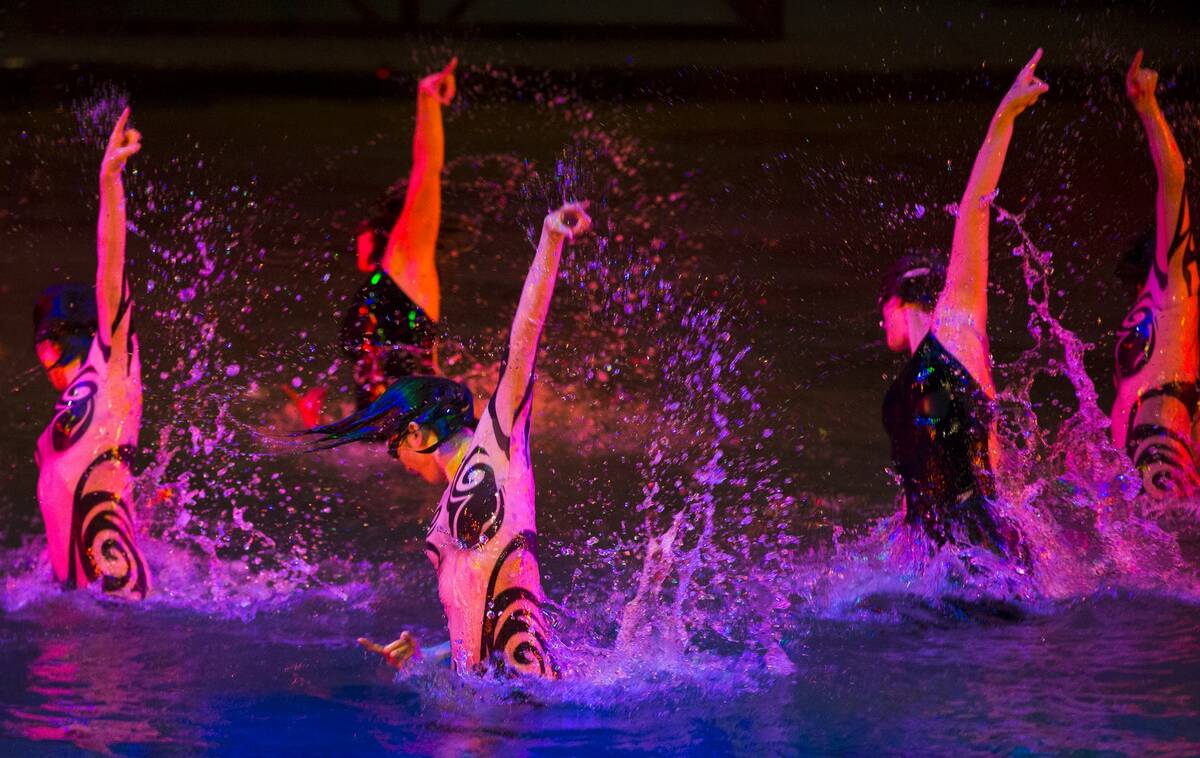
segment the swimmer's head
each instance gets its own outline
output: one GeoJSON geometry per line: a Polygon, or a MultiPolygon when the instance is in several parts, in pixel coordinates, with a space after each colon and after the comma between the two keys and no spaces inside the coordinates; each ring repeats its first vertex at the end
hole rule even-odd
{"type": "Polygon", "coordinates": [[[409,423],[407,427],[388,440],[389,454],[398,460],[407,472],[419,476],[428,483],[435,484],[444,481],[444,474],[436,459],[429,453],[438,448],[444,440],[439,440],[435,431],[414,421],[409,423]]]}
{"type": "Polygon", "coordinates": [[[1140,288],[1146,282],[1153,264],[1156,251],[1156,233],[1154,229],[1149,229],[1136,237],[1119,259],[1114,273],[1118,280],[1132,289],[1140,288]]]}
{"type": "Polygon", "coordinates": [[[885,274],[882,280],[877,303],[881,310],[883,327],[889,349],[899,352],[907,350],[913,341],[909,333],[911,320],[908,316],[915,310],[926,315],[931,315],[944,285],[946,272],[943,256],[934,251],[918,251],[909,253],[899,259],[885,274]]]}
{"type": "Polygon", "coordinates": [[[403,209],[405,195],[403,182],[390,187],[376,207],[373,215],[358,226],[355,237],[356,259],[358,268],[365,273],[373,272],[380,264],[388,242],[390,232],[403,209]]]}
{"type": "Polygon", "coordinates": [[[91,287],[74,284],[66,284],[49,287],[35,303],[33,314],[35,352],[55,389],[61,392],[70,384],[85,360],[98,327],[95,293],[91,287]]]}
{"type": "Polygon", "coordinates": [[[318,426],[304,432],[319,435],[311,449],[324,449],[359,441],[387,441],[389,454],[401,461],[407,469],[431,481],[441,477],[436,468],[431,469],[432,459],[430,455],[463,429],[473,430],[477,422],[474,413],[474,399],[469,389],[457,382],[442,377],[410,376],[397,380],[377,399],[365,408],[333,424],[318,426]]]}

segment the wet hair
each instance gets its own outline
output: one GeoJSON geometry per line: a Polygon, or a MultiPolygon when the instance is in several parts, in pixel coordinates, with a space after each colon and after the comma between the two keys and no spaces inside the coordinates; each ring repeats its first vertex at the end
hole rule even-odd
{"type": "Polygon", "coordinates": [[[1127,285],[1140,286],[1145,283],[1154,262],[1156,251],[1156,233],[1154,229],[1149,229],[1138,235],[1120,257],[1114,271],[1116,278],[1127,285]]]}
{"type": "Polygon", "coordinates": [[[78,284],[62,284],[49,287],[36,301],[33,310],[34,342],[51,341],[59,345],[61,354],[55,366],[64,366],[76,359],[85,359],[98,328],[98,319],[96,297],[92,287],[78,284]]]}
{"type": "Polygon", "coordinates": [[[373,249],[369,260],[372,266],[379,266],[386,249],[390,233],[404,206],[406,190],[406,184],[402,181],[391,186],[376,204],[370,217],[360,223],[356,231],[356,237],[371,232],[373,241],[373,249]]]}
{"type": "Polygon", "coordinates": [[[906,303],[916,304],[927,310],[933,310],[944,286],[946,274],[946,266],[944,257],[939,251],[910,251],[897,260],[885,273],[881,281],[877,303],[880,307],[894,296],[906,303]]]}
{"type": "Polygon", "coordinates": [[[378,398],[368,406],[337,422],[314,427],[299,433],[320,436],[309,445],[311,450],[327,449],[359,441],[389,441],[389,454],[397,458],[399,443],[411,422],[432,430],[436,438],[434,445],[417,452],[431,453],[462,428],[474,429],[477,423],[474,413],[474,399],[469,389],[458,382],[441,377],[425,376],[409,376],[397,380],[378,398]]]}

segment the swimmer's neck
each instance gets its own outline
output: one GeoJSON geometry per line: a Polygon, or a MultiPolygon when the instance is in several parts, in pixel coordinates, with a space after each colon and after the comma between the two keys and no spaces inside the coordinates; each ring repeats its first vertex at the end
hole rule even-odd
{"type": "Polygon", "coordinates": [[[916,307],[908,308],[905,316],[907,323],[908,347],[911,355],[915,355],[918,348],[931,331],[933,317],[931,313],[916,307]]]}
{"type": "Polygon", "coordinates": [[[473,436],[468,429],[459,429],[459,430],[436,450],[432,453],[439,467],[446,476],[447,481],[453,481],[457,472],[468,452],[473,436]]]}

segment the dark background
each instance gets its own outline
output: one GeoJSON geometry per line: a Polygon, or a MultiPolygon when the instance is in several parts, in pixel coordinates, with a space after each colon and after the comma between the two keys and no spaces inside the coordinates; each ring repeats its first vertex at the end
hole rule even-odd
{"type": "Polygon", "coordinates": [[[577,3],[481,0],[329,0],[325,2],[214,1],[210,2],[18,2],[0,9],[7,96],[20,100],[53,94],[61,84],[61,70],[114,71],[138,85],[141,96],[230,95],[238,92],[376,94],[386,91],[370,72],[412,69],[414,47],[448,41],[469,61],[504,59],[516,65],[569,77],[586,92],[656,98],[666,86],[675,94],[754,99],[860,100],[907,95],[932,97],[963,88],[984,94],[978,80],[962,81],[962,73],[1010,65],[1035,43],[1047,47],[1046,71],[1077,72],[1086,62],[1052,55],[1091,37],[1122,46],[1146,44],[1164,54],[1193,48],[1198,19],[1195,5],[1184,0],[1140,3],[1088,2],[862,2],[820,3],[777,0],[714,0],[656,3],[635,2],[577,3]]]}
{"type": "MultiPolygon", "coordinates": [[[[1015,72],[1038,45],[1047,50],[1040,72],[1053,90],[1019,125],[1001,185],[1000,204],[1018,209],[1033,201],[1029,230],[1056,255],[1055,310],[1090,343],[1089,369],[1106,404],[1111,396],[1111,337],[1129,298],[1112,280],[1112,265],[1134,236],[1152,225],[1154,177],[1137,122],[1123,99],[1120,77],[1139,45],[1162,74],[1162,97],[1190,164],[1199,144],[1194,102],[1200,94],[1200,17],[1192,3],[1021,2],[823,3],[783,2],[268,2],[17,2],[0,9],[0,89],[6,182],[0,194],[0,263],[11,273],[0,285],[0,351],[13,392],[2,403],[9,422],[3,449],[19,531],[35,528],[30,450],[54,398],[33,369],[27,306],[43,286],[63,278],[87,280],[93,260],[94,156],[83,149],[30,146],[42,135],[69,133],[71,104],[104,86],[129,93],[146,140],[145,166],[172,166],[175,196],[195,188],[211,199],[247,182],[288,212],[254,224],[254,243],[268,250],[266,274],[309,298],[352,291],[357,275],[346,257],[328,263],[331,285],[293,269],[308,245],[346,254],[351,226],[387,185],[408,172],[414,79],[458,54],[461,95],[447,116],[447,157],[503,154],[547,166],[578,130],[568,119],[547,116],[545,93],[568,92],[574,106],[594,106],[596,118],[666,164],[640,190],[650,194],[685,188],[691,205],[669,222],[689,242],[675,253],[712,282],[708,296],[737,308],[741,339],[764,368],[762,424],[777,425],[774,448],[796,491],[824,495],[835,520],[856,520],[894,507],[877,407],[898,361],[880,345],[875,296],[878,273],[907,247],[947,246],[952,222],[940,208],[958,199],[989,116],[1015,72]]],[[[523,269],[521,229],[509,219],[485,258],[442,259],[447,314],[465,334],[500,328],[523,269]]],[[[1007,254],[1016,238],[994,223],[991,338],[994,355],[1002,365],[1030,346],[1019,265],[1007,254]]],[[[308,310],[300,305],[228,347],[249,360],[271,342],[330,344],[340,295],[308,310]]],[[[1062,382],[1047,381],[1037,391],[1049,426],[1073,407],[1062,382]]],[[[144,340],[156,367],[174,361],[172,339],[144,340]]],[[[472,214],[469,193],[456,195],[449,179],[446,213],[472,214]]],[[[151,429],[165,392],[147,385],[151,429]]],[[[609,430],[636,445],[636,430],[609,430]]],[[[132,267],[147,250],[133,241],[132,267]]]]}

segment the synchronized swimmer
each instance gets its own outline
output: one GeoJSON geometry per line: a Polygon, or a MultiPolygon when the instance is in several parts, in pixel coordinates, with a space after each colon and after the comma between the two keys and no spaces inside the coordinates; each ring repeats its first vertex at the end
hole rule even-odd
{"type": "MultiPolygon", "coordinates": [[[[449,623],[450,643],[423,651],[438,656],[449,655],[454,666],[461,671],[492,669],[555,677],[559,676],[541,609],[543,597],[537,554],[537,530],[530,440],[536,356],[556,280],[564,241],[573,241],[590,230],[591,222],[582,204],[568,204],[548,215],[512,323],[507,351],[497,387],[480,419],[474,417],[473,396],[469,388],[444,377],[412,376],[398,380],[370,406],[338,422],[310,430],[320,438],[313,447],[326,448],[358,441],[387,441],[389,453],[403,461],[407,455],[433,460],[448,483],[427,534],[425,550],[437,573],[439,596],[449,623]]],[[[410,633],[385,647],[361,638],[360,643],[398,667],[422,651],[410,633]]]]}
{"type": "Polygon", "coordinates": [[[127,160],[141,149],[140,133],[127,127],[129,108],[117,120],[100,167],[96,287],[64,285],[50,288],[34,305],[35,350],[55,389],[61,392],[52,421],[39,437],[35,455],[39,470],[37,493],[54,574],[67,588],[80,588],[98,580],[105,593],[140,599],[150,591],[150,572],[136,542],[132,506],[132,459],[136,450],[141,421],[142,391],[139,345],[133,326],[133,296],[125,272],[126,214],[122,172],[127,160]]]}
{"type": "MultiPolygon", "coordinates": [[[[393,192],[355,237],[358,266],[368,277],[345,315],[340,343],[353,364],[355,412],[334,423],[319,423],[323,393],[299,399],[311,450],[362,442],[383,443],[408,471],[446,485],[424,542],[450,629],[448,642],[423,649],[408,630],[387,646],[361,638],[358,643],[400,669],[419,657],[446,658],[461,672],[506,672],[553,678],[560,676],[553,636],[544,618],[531,453],[532,404],[537,353],[565,245],[591,229],[586,203],[568,203],[548,214],[514,316],[497,388],[477,418],[472,391],[439,373],[436,335],[442,307],[436,259],[445,148],[441,109],[454,98],[456,59],[419,82],[412,168],[402,205],[393,192]]],[[[1017,118],[1049,89],[1035,74],[1040,48],[1018,74],[993,116],[962,195],[948,258],[927,251],[906,254],[886,273],[878,300],[888,347],[910,357],[884,397],[883,418],[901,488],[902,527],[924,535],[932,547],[978,546],[1021,564],[1029,558],[1021,533],[998,502],[994,473],[1005,453],[997,438],[996,394],[987,329],[990,210],[1017,118]]],[[[142,145],[125,109],[114,128],[101,163],[96,288],[65,285],[50,288],[34,306],[35,352],[60,396],[53,419],[37,441],[38,493],[53,573],[66,588],[81,588],[95,582],[108,594],[141,600],[151,589],[151,573],[134,537],[131,460],[139,439],[142,395],[139,349],[133,326],[133,296],[125,272],[126,219],[122,169],[142,145]]],[[[1119,331],[1111,439],[1139,469],[1145,494],[1155,498],[1194,497],[1200,490],[1200,263],[1190,224],[1183,158],[1156,98],[1157,73],[1144,67],[1140,50],[1126,73],[1126,92],[1145,129],[1158,180],[1154,244],[1140,246],[1129,262],[1141,288],[1119,331]]]]}
{"type": "MultiPolygon", "coordinates": [[[[455,71],[458,59],[452,59],[444,69],[422,78],[418,85],[416,122],[412,144],[412,165],[403,197],[390,186],[371,217],[358,226],[354,239],[357,268],[368,277],[354,296],[343,317],[340,336],[341,350],[352,366],[355,406],[361,410],[379,397],[393,381],[405,376],[440,374],[437,355],[438,326],[441,316],[441,290],[436,258],[441,212],[441,183],[445,154],[442,108],[450,104],[456,93],[455,71]]],[[[323,386],[313,387],[302,396],[286,384],[283,388],[296,407],[305,426],[316,426],[322,419],[327,391],[323,386]]]]}
{"type": "Polygon", "coordinates": [[[441,175],[445,155],[442,110],[455,96],[455,58],[443,69],[420,80],[418,91],[416,125],[413,138],[413,163],[402,205],[394,191],[389,190],[377,215],[360,225],[355,239],[358,269],[369,276],[345,314],[341,336],[343,350],[352,361],[357,409],[362,409],[381,396],[392,382],[404,376],[437,374],[436,329],[441,316],[441,292],[435,256],[441,213],[441,175]]]}
{"type": "Polygon", "coordinates": [[[1034,73],[1043,51],[1039,50],[1021,71],[995,113],[960,202],[948,267],[935,255],[912,255],[901,258],[885,278],[879,299],[888,348],[913,356],[886,394],[882,416],[892,443],[892,460],[901,480],[904,523],[922,529],[936,544],[959,543],[976,544],[1012,556],[1020,539],[1014,526],[996,512],[994,474],[1000,454],[992,405],[996,395],[987,331],[988,240],[991,198],[997,186],[1017,117],[1049,89],[1034,73]]]}
{"type": "Polygon", "coordinates": [[[1111,413],[1113,444],[1124,450],[1141,474],[1144,491],[1159,499],[1194,498],[1200,491],[1200,467],[1195,452],[1200,449],[1200,395],[1197,391],[1200,365],[1200,309],[1198,305],[1200,273],[1186,194],[1185,163],[1156,97],[1157,72],[1142,67],[1143,52],[1138,51],[1126,76],[1126,94],[1143,124],[1157,176],[1156,229],[1152,243],[1137,246],[1132,265],[1123,267],[1136,287],[1141,282],[1136,300],[1121,324],[1115,358],[1116,397],[1111,413]]]}

